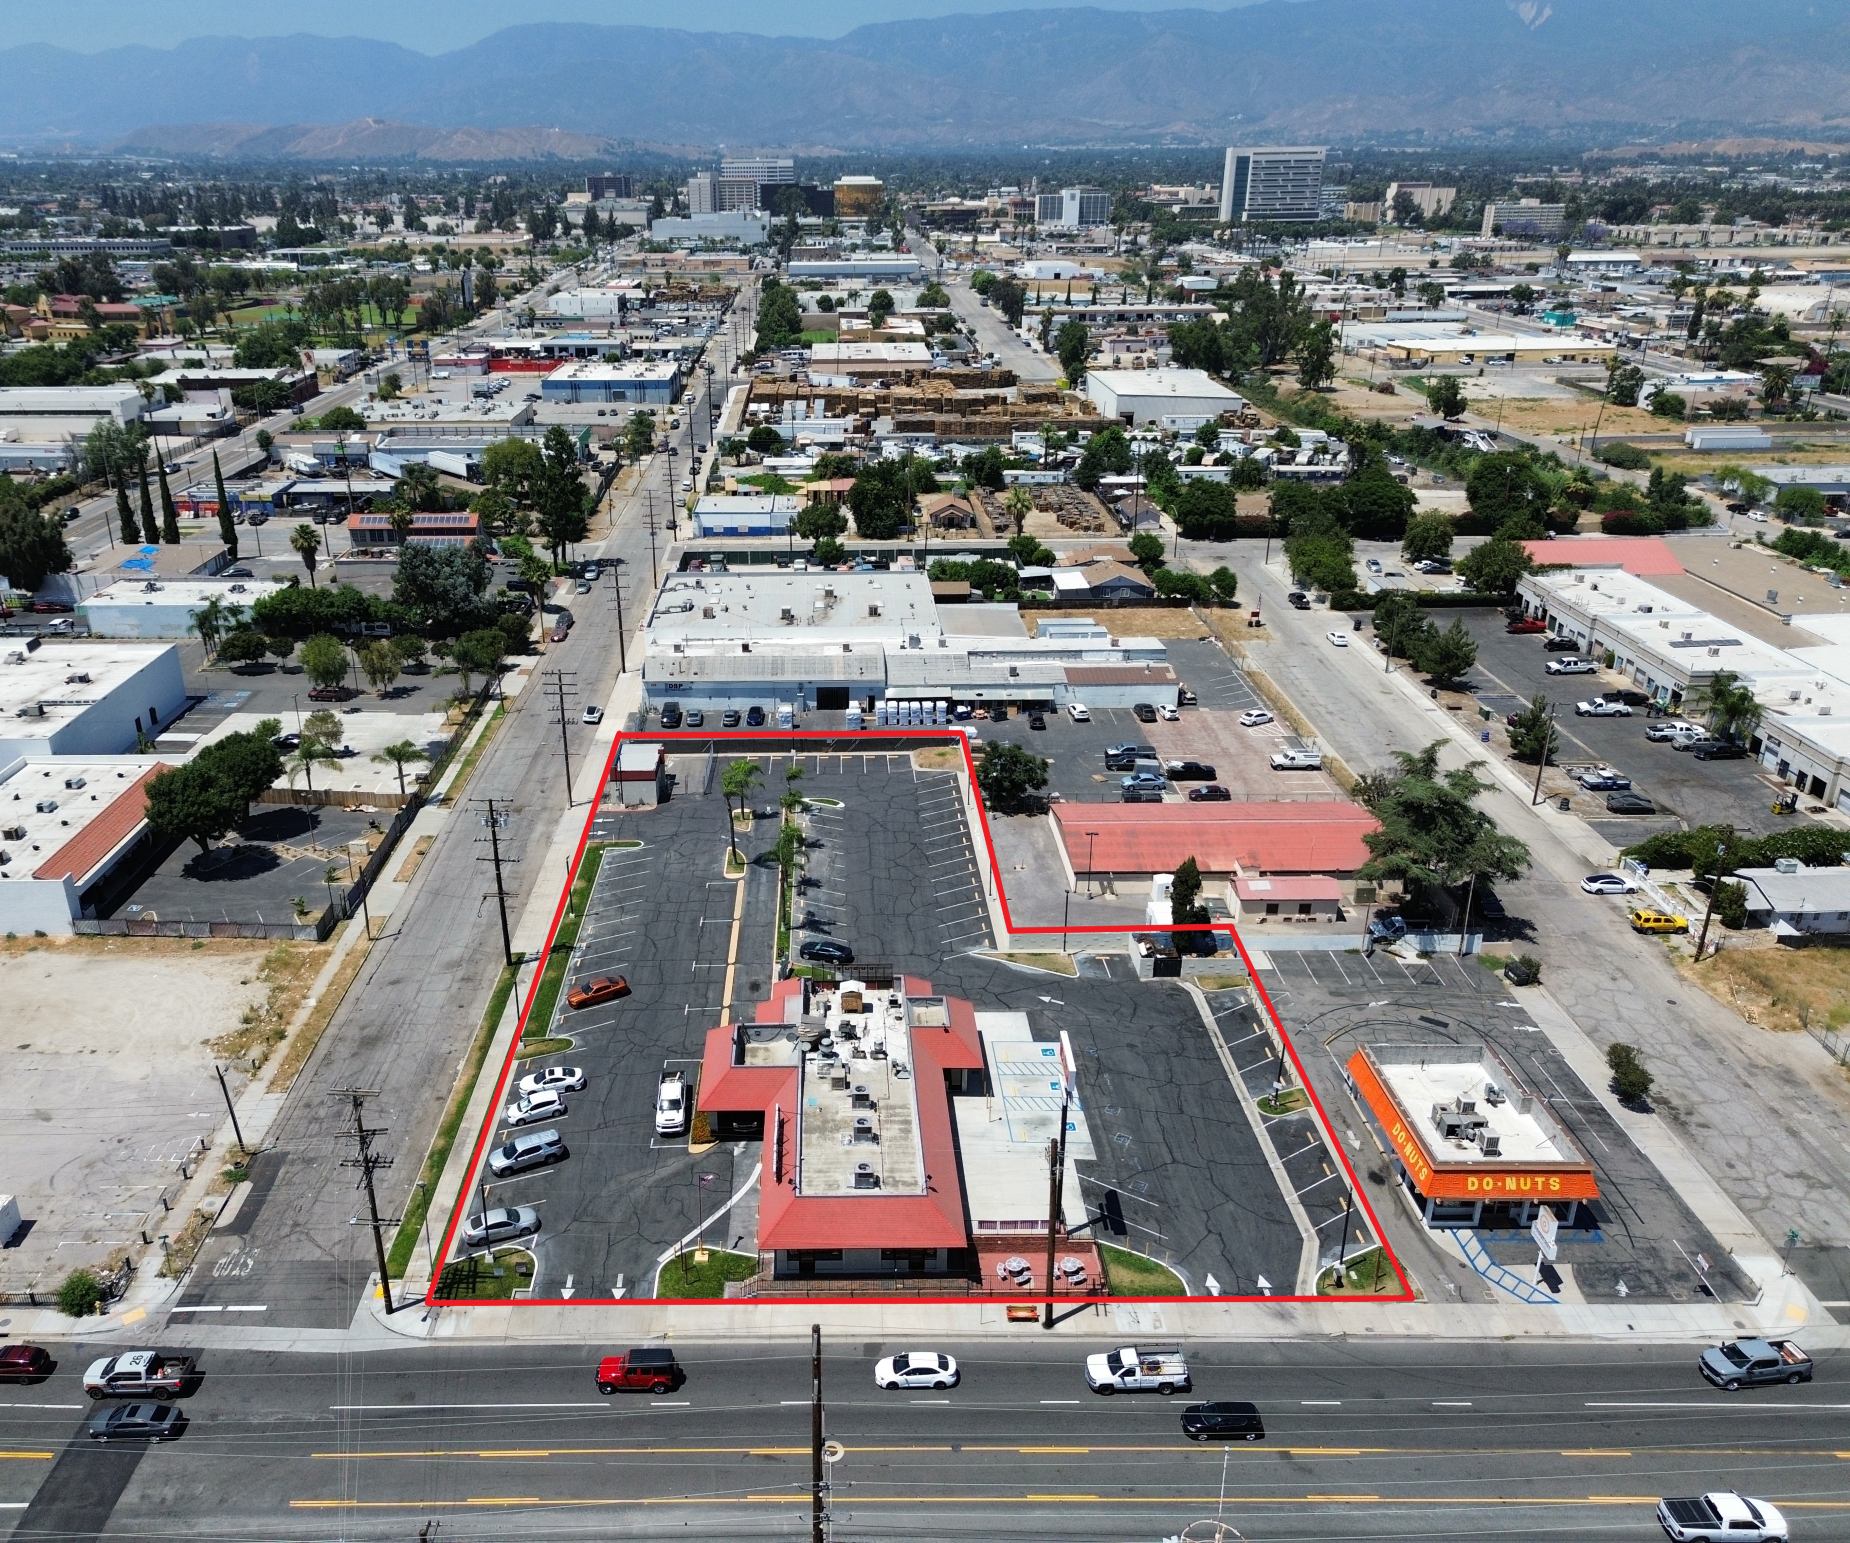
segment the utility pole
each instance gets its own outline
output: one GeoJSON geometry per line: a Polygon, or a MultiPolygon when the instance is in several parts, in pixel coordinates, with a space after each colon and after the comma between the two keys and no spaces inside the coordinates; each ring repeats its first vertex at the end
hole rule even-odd
{"type": "Polygon", "coordinates": [[[1712,877],[1707,905],[1697,947],[1696,962],[1701,962],[1718,892],[1724,876],[1724,871],[1720,864],[1720,859],[1726,855],[1726,844],[1718,846],[1717,852],[1718,866],[1712,877]]]}
{"type": "Polygon", "coordinates": [[[812,1479],[811,1543],[825,1543],[824,1468],[821,1337],[819,1323],[812,1327],[811,1467],[812,1479]]]}
{"type": "Polygon", "coordinates": [[[619,649],[620,673],[627,673],[625,629],[623,614],[622,578],[621,570],[613,564],[612,571],[612,580],[617,613],[618,627],[617,641],[619,649]]]}
{"type": "Polygon", "coordinates": [[[656,543],[656,527],[653,506],[653,489],[646,490],[647,508],[647,528],[650,540],[651,558],[651,582],[652,590],[659,587],[659,579],[656,543]]]}
{"type": "Polygon", "coordinates": [[[1070,1057],[1070,1046],[1063,1030],[1060,1043],[1061,1067],[1061,1103],[1057,1132],[1049,1145],[1050,1173],[1049,1214],[1045,1279],[1046,1295],[1042,1327],[1050,1330],[1054,1325],[1055,1260],[1057,1235],[1062,1210],[1064,1165],[1073,1068],[1070,1057]]]}
{"type": "Polygon", "coordinates": [[[482,819],[487,828],[491,854],[486,857],[478,857],[477,861],[490,861],[494,865],[495,891],[498,904],[504,947],[505,962],[509,968],[515,967],[516,962],[511,946],[511,933],[508,919],[503,864],[517,862],[518,858],[504,858],[500,851],[498,837],[499,829],[506,824],[508,817],[505,807],[497,809],[495,799],[490,798],[479,801],[487,807],[482,819]]]}
{"type": "Polygon", "coordinates": [[[241,1133],[241,1129],[233,1102],[229,1093],[223,1069],[215,1064],[215,1069],[233,1126],[234,1134],[240,1151],[246,1158],[250,1155],[241,1133]]]}
{"type": "Polygon", "coordinates": [[[564,762],[568,808],[573,806],[574,800],[572,791],[569,752],[567,695],[577,696],[576,672],[552,669],[543,672],[551,681],[549,689],[554,697],[561,737],[562,758],[564,762]]]}
{"type": "Polygon", "coordinates": [[[373,1139],[385,1133],[385,1128],[370,1128],[364,1125],[363,1111],[365,1099],[378,1096],[378,1090],[351,1087],[329,1091],[330,1097],[348,1100],[353,1120],[352,1134],[357,1143],[358,1156],[342,1161],[341,1166],[361,1169],[361,1186],[365,1190],[383,1298],[387,1315],[395,1311],[389,1277],[382,1230],[386,1223],[379,1215],[373,1176],[376,1170],[391,1167],[395,1160],[377,1155],[372,1149],[373,1139]]]}
{"type": "Polygon", "coordinates": [[[1545,727],[1538,758],[1538,765],[1532,797],[1532,808],[1541,801],[1541,786],[1543,774],[1551,752],[1554,748],[1555,734],[1554,726],[1555,716],[1555,708],[1551,705],[1548,721],[1545,727]]]}

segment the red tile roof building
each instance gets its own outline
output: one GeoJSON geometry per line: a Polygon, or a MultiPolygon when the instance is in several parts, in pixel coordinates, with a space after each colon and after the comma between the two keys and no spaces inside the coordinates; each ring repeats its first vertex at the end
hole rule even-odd
{"type": "Polygon", "coordinates": [[[1379,827],[1372,814],[1348,801],[1155,804],[1056,804],[1052,814],[1072,872],[1132,876],[1171,872],[1192,856],[1205,876],[1296,874],[1340,876],[1352,874],[1371,856],[1362,837],[1379,827]]]}
{"type": "Polygon", "coordinates": [[[1636,577],[1675,576],[1687,571],[1662,537],[1586,535],[1524,541],[1520,544],[1538,566],[1602,567],[1619,568],[1636,577]]]}

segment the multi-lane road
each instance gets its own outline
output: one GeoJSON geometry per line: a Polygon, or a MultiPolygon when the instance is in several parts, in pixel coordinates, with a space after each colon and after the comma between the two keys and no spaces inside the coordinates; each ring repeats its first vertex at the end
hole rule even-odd
{"type": "MultiPolygon", "coordinates": [[[[1133,1337],[1087,1314],[1084,1336],[930,1346],[958,1356],[964,1380],[948,1392],[876,1392],[872,1360],[908,1347],[887,1341],[824,1342],[826,1434],[846,1449],[830,1470],[833,1538],[1162,1539],[1217,1513],[1251,1540],[1651,1538],[1657,1496],[1731,1487],[1785,1506],[1801,1540],[1850,1533],[1850,1480],[1841,1440],[1850,1385],[1828,1355],[1814,1384],[1722,1394],[1700,1380],[1691,1348],[1386,1343],[1193,1345],[1194,1396],[1252,1400],[1266,1424],[1263,1442],[1194,1446],[1178,1430],[1183,1397],[1097,1397],[1083,1384],[1081,1357],[1133,1337]]],[[[53,1381],[0,1398],[0,1499],[20,1541],[92,1535],[226,1539],[789,1536],[808,1530],[810,1492],[808,1343],[676,1346],[686,1383],[665,1397],[597,1395],[591,1371],[610,1345],[476,1346],[351,1355],[207,1353],[184,1436],[152,1451],[98,1450],[80,1436],[82,1347],[72,1346],[53,1381]]]]}

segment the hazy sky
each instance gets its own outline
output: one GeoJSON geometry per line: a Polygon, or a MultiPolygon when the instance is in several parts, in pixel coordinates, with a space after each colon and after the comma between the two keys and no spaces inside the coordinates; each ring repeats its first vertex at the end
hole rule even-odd
{"type": "MultiPolygon", "coordinates": [[[[211,34],[258,36],[304,33],[388,39],[431,54],[446,51],[516,23],[555,20],[832,37],[865,23],[944,14],[1044,8],[1074,0],[702,0],[694,5],[664,6],[657,0],[531,0],[513,9],[500,0],[400,0],[383,6],[375,0],[322,0],[309,7],[292,0],[66,0],[57,6],[27,7],[14,0],[0,9],[9,13],[3,44],[45,43],[88,52],[128,43],[165,47],[185,38],[211,34]]],[[[1156,10],[1184,8],[1185,0],[1090,0],[1101,9],[1156,10]]],[[[1193,0],[1198,8],[1220,10],[1255,0],[1193,0]]]]}

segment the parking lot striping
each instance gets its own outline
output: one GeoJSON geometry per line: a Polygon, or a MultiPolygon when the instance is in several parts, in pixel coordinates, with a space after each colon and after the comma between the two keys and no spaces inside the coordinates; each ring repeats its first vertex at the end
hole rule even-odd
{"type": "Polygon", "coordinates": [[[81,1404],[25,1403],[9,1403],[0,1404],[0,1410],[7,1409],[28,1409],[65,1411],[72,1410],[79,1410],[87,1406],[81,1404]]]}

